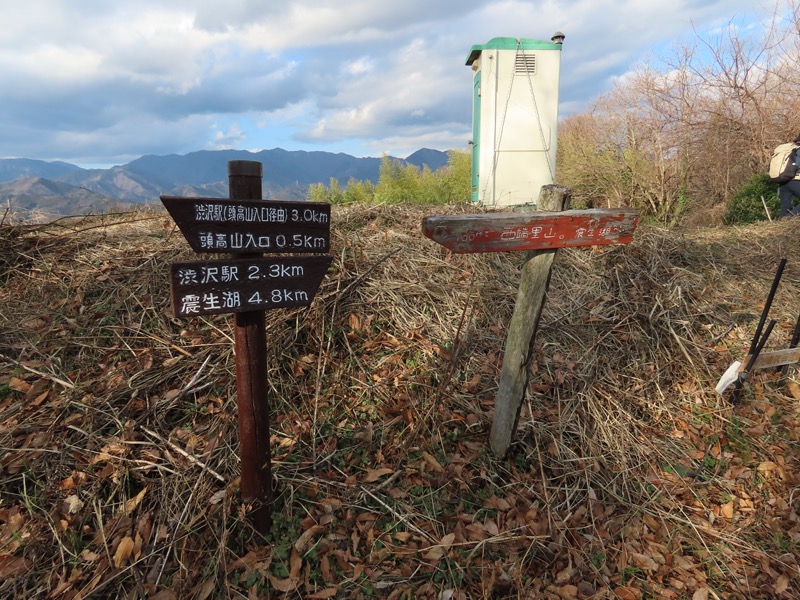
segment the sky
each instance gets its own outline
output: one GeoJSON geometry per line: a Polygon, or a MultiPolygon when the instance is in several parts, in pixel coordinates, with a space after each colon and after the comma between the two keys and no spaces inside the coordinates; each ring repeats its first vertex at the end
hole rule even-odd
{"type": "Polygon", "coordinates": [[[472,46],[500,37],[548,40],[557,30],[567,35],[562,47],[559,116],[579,113],[651,53],[665,51],[671,43],[718,30],[730,23],[754,21],[754,0],[408,0],[388,2],[381,0],[16,0],[0,3],[0,157],[61,160],[86,167],[120,165],[146,154],[184,154],[198,150],[239,149],[255,151],[279,147],[290,150],[342,152],[356,156],[406,156],[419,148],[465,149],[471,136],[472,71],[464,64],[472,46]]]}

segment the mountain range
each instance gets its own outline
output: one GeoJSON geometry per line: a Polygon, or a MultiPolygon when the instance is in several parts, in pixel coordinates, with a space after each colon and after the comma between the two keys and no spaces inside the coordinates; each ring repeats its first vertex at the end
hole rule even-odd
{"type": "MultiPolygon", "coordinates": [[[[335,177],[343,187],[352,178],[377,182],[382,159],[373,157],[359,158],[345,154],[316,151],[288,151],[277,148],[255,152],[237,150],[199,151],[183,155],[143,156],[126,164],[105,169],[85,169],[70,163],[55,161],[50,162],[23,158],[0,159],[0,210],[9,210],[18,218],[40,220],[61,216],[130,208],[134,205],[158,204],[160,195],[215,197],[226,197],[228,193],[227,162],[233,160],[251,160],[263,163],[264,176],[262,185],[265,198],[295,200],[306,198],[309,185],[328,182],[335,177]]],[[[447,152],[422,148],[404,159],[393,159],[404,163],[436,170],[447,164],[447,152]]]]}

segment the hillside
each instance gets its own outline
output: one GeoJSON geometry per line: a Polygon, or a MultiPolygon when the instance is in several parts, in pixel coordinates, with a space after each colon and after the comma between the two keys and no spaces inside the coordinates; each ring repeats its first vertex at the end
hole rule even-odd
{"type": "MultiPolygon", "coordinates": [[[[278,148],[256,152],[233,150],[191,152],[185,155],[143,156],[129,163],[106,169],[85,169],[62,162],[49,162],[24,159],[0,159],[0,199],[22,218],[43,220],[62,215],[76,215],[101,212],[98,208],[124,204],[157,204],[159,195],[226,197],[228,192],[227,163],[232,160],[254,160],[264,164],[263,193],[268,199],[306,200],[309,184],[326,183],[335,177],[343,187],[352,178],[377,182],[382,158],[358,158],[343,153],[290,151],[278,148]],[[28,184],[33,178],[39,183],[37,188],[28,184]]],[[[433,171],[447,164],[447,153],[429,149],[421,149],[400,162],[417,166],[428,165],[433,171]]]]}
{"type": "Polygon", "coordinates": [[[131,210],[131,204],[86,188],[40,177],[22,177],[12,181],[0,184],[0,198],[3,202],[2,210],[9,210],[18,219],[33,222],[46,222],[63,215],[90,214],[106,213],[116,210],[131,210]]]}
{"type": "MultiPolygon", "coordinates": [[[[331,243],[334,263],[311,309],[267,312],[275,514],[267,544],[250,528],[238,492],[238,449],[231,318],[175,319],[168,310],[168,264],[194,256],[163,211],[65,220],[49,225],[1,226],[0,235],[0,596],[10,598],[449,598],[641,599],[792,598],[800,596],[798,375],[762,372],[747,383],[735,407],[713,390],[726,366],[746,352],[780,258],[790,259],[770,315],[778,321],[768,348],[784,348],[800,310],[799,219],[735,229],[671,231],[640,225],[631,246],[559,251],[534,352],[530,387],[509,458],[495,460],[486,448],[505,333],[516,292],[521,257],[507,254],[451,255],[419,234],[421,218],[434,209],[384,207],[333,207],[331,243]]],[[[438,206],[437,214],[473,209],[438,206]]]]}

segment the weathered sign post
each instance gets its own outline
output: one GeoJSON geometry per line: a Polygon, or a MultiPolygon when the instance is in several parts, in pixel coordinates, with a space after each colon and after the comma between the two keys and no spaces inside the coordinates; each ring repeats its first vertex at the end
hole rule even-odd
{"type": "Polygon", "coordinates": [[[557,248],[629,243],[638,220],[637,211],[630,209],[613,209],[567,210],[569,202],[568,188],[548,184],[542,188],[538,204],[541,211],[440,216],[423,218],[423,234],[456,253],[474,253],[508,251],[526,251],[517,298],[508,332],[490,439],[491,450],[499,457],[505,456],[514,434],[528,378],[528,366],[557,248]]]}
{"type": "Polygon", "coordinates": [[[265,309],[309,306],[332,260],[330,256],[278,256],[266,258],[261,253],[325,253],[329,251],[330,229],[330,204],[262,200],[262,164],[254,161],[229,161],[229,199],[160,196],[161,200],[195,252],[231,253],[228,259],[177,262],[171,265],[171,300],[175,315],[184,317],[235,312],[234,336],[241,471],[241,492],[243,501],[252,504],[251,518],[259,533],[266,534],[271,524],[272,492],[270,445],[270,421],[266,374],[265,309]]]}

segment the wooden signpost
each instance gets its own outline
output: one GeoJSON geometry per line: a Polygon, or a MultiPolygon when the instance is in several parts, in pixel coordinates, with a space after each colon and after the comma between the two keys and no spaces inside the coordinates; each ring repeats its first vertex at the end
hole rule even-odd
{"type": "Polygon", "coordinates": [[[540,250],[556,248],[630,243],[638,214],[632,209],[591,209],[559,212],[493,213],[427,217],[423,221],[423,234],[456,253],[474,253],[540,250]]]}
{"type": "Polygon", "coordinates": [[[265,309],[306,306],[311,303],[332,260],[330,256],[282,256],[289,253],[328,253],[330,241],[330,204],[262,200],[262,164],[254,161],[229,161],[229,199],[160,196],[162,202],[195,252],[230,253],[230,258],[178,262],[171,265],[171,300],[175,316],[187,317],[234,312],[238,426],[240,446],[242,500],[252,506],[251,515],[255,528],[266,535],[271,525],[272,491],[269,408],[266,373],[265,309]],[[264,258],[264,252],[283,255],[264,258]]]}
{"type": "Polygon", "coordinates": [[[496,456],[503,457],[507,452],[514,434],[528,379],[528,366],[557,248],[566,247],[629,243],[638,221],[636,210],[627,209],[600,209],[568,211],[570,190],[561,186],[547,185],[542,188],[538,204],[542,211],[425,217],[422,228],[426,236],[456,253],[526,251],[516,303],[508,331],[489,444],[496,456]]]}

